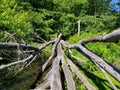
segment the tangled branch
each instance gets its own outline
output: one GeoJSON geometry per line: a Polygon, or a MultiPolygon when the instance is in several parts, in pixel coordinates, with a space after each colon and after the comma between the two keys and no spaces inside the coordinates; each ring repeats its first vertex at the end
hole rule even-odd
{"type": "MultiPolygon", "coordinates": [[[[83,82],[88,90],[96,90],[96,89],[86,78],[79,70],[75,64],[73,63],[71,58],[69,56],[66,61],[64,57],[64,56],[66,52],[63,52],[62,47],[62,46],[68,49],[74,49],[76,50],[84,56],[86,57],[98,67],[102,72],[110,84],[113,88],[115,90],[117,90],[116,86],[115,86],[109,78],[106,73],[107,72],[118,81],[120,82],[120,70],[115,68],[114,66],[109,64],[108,62],[104,60],[100,57],[91,51],[87,48],[86,49],[85,44],[92,42],[118,42],[120,38],[120,30],[116,30],[112,32],[111,33],[99,36],[91,37],[87,39],[81,40],[78,43],[74,44],[69,44],[63,40],[61,40],[61,34],[54,40],[46,43],[42,46],[39,47],[41,48],[32,47],[34,46],[28,45],[20,44],[20,48],[25,49],[27,48],[29,50],[34,50],[34,52],[29,56],[25,59],[7,64],[5,65],[1,65],[0,68],[1,69],[7,68],[13,65],[14,65],[28,61],[30,62],[26,65],[26,67],[32,63],[36,58],[38,56],[39,56],[40,51],[46,47],[47,46],[51,44],[53,44],[52,51],[51,49],[51,54],[44,64],[43,64],[42,68],[42,72],[43,74],[46,69],[49,63],[51,66],[51,67],[49,71],[45,77],[43,82],[38,85],[34,90],[44,90],[48,88],[49,88],[52,90],[62,90],[62,84],[63,82],[61,80],[62,77],[61,72],[65,73],[64,74],[63,76],[64,76],[66,81],[68,90],[76,90],[75,85],[74,79],[73,78],[71,72],[74,72],[79,79],[83,82]],[[50,63],[51,61],[53,63],[50,63]],[[57,51],[57,55],[56,53],[57,51]]],[[[0,43],[0,49],[16,49],[18,44],[14,43],[0,43]]],[[[69,52],[68,54],[70,54],[69,52]]]]}

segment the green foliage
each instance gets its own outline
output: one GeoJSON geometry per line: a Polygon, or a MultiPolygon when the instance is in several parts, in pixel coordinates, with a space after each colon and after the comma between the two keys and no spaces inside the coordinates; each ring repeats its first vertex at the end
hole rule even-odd
{"type": "Polygon", "coordinates": [[[116,15],[112,15],[108,9],[110,0],[100,1],[102,0],[96,0],[98,1],[92,0],[94,1],[88,0],[40,0],[42,1],[36,0],[9,0],[3,0],[1,1],[0,12],[0,28],[3,29],[8,32],[16,34],[16,37],[20,39],[21,38],[24,40],[29,41],[32,40],[33,37],[31,37],[31,35],[34,36],[37,35],[44,38],[44,39],[48,40],[50,39],[50,35],[55,33],[59,30],[60,30],[65,38],[76,33],[77,33],[77,21],[80,20],[81,20],[81,29],[83,30],[95,32],[100,32],[98,31],[109,29],[114,29],[112,28],[117,27],[116,25],[116,21],[118,22],[116,18],[116,15]],[[95,13],[96,13],[96,15],[92,14],[95,13]]]}
{"type": "Polygon", "coordinates": [[[108,16],[102,15],[98,17],[91,16],[87,15],[86,15],[84,16],[83,16],[80,18],[81,22],[81,27],[85,29],[83,30],[89,31],[87,32],[92,32],[97,33],[103,31],[108,31],[105,29],[111,29],[110,32],[113,28],[114,30],[114,27],[116,24],[117,23],[112,21],[116,21],[117,18],[115,18],[117,17],[112,15],[108,16]],[[109,23],[110,22],[112,23],[109,23]]]}
{"type": "MultiPolygon", "coordinates": [[[[93,63],[83,56],[77,51],[76,50],[72,50],[72,54],[81,59],[82,60],[88,60],[87,62],[79,63],[79,61],[75,62],[79,65],[76,65],[80,68],[81,72],[82,70],[83,72],[91,83],[96,86],[96,88],[100,89],[98,90],[103,90],[104,87],[105,90],[109,90],[109,89],[111,90],[111,86],[109,84],[106,80],[104,76],[101,72],[93,63]]],[[[85,46],[95,53],[108,62],[112,63],[114,65],[119,68],[120,68],[120,54],[119,50],[120,52],[120,46],[119,48],[120,43],[120,42],[118,43],[90,43],[85,46]]],[[[79,37],[76,33],[73,37],[72,35],[68,41],[70,43],[76,43],[80,40],[91,37],[92,36],[96,36],[96,34],[96,33],[88,32],[81,32],[81,34],[79,37]]],[[[112,81],[118,88],[119,90],[120,88],[120,83],[118,82],[113,78],[109,75],[109,77],[112,81]]],[[[97,34],[98,35],[100,35],[104,32],[100,32],[98,33],[97,34]]]]}
{"type": "Polygon", "coordinates": [[[49,39],[49,36],[52,31],[51,26],[52,28],[52,23],[53,25],[54,21],[51,17],[51,12],[47,11],[49,10],[42,9],[40,10],[38,11],[40,12],[32,12],[34,11],[30,12],[29,13],[30,17],[31,15],[31,23],[33,27],[34,32],[35,36],[36,34],[40,36],[45,39],[49,39]]]}
{"type": "Polygon", "coordinates": [[[72,23],[76,21],[76,16],[75,18],[74,14],[66,14],[68,15],[64,14],[64,16],[61,16],[60,21],[62,23],[60,28],[62,29],[60,29],[64,37],[65,36],[69,36],[75,34],[75,32],[78,32],[73,28],[75,28],[75,24],[72,23]]]}
{"type": "MultiPolygon", "coordinates": [[[[32,41],[36,35],[41,37],[47,40],[51,39],[51,36],[55,36],[58,30],[63,34],[63,39],[68,39],[68,37],[70,37],[68,41],[70,43],[77,43],[79,40],[87,38],[92,36],[101,35],[104,33],[109,32],[114,29],[119,27],[120,25],[120,13],[118,12],[113,12],[109,9],[111,4],[110,3],[111,0],[1,0],[0,3],[0,41],[2,42],[7,40],[10,36],[9,34],[3,32],[7,32],[14,36],[17,41],[20,42],[24,40],[26,42],[38,46],[33,42],[32,41]],[[80,20],[81,24],[81,35],[77,37],[77,21],[80,20]]],[[[109,44],[109,43],[103,44],[105,43],[90,43],[85,46],[89,48],[89,49],[96,53],[101,57],[119,68],[120,68],[120,46],[120,42],[116,44],[114,43],[109,44]]],[[[79,62],[76,61],[80,70],[85,74],[90,82],[101,90],[105,89],[106,90],[111,89],[111,87],[107,81],[105,79],[103,75],[99,69],[89,61],[85,62],[80,65],[79,66],[79,62]]],[[[85,85],[84,85],[77,79],[75,75],[73,74],[76,83],[79,81],[80,85],[76,85],[77,90],[78,89],[85,90],[85,85]]],[[[74,55],[84,60],[88,59],[87,58],[80,54],[75,50],[72,50],[73,54],[74,55]]],[[[110,77],[115,84],[119,88],[120,84],[110,76],[110,77]]],[[[9,52],[11,57],[16,55],[10,52],[12,51],[7,51],[9,52]]],[[[49,53],[45,54],[43,54],[42,57],[45,58],[49,53]]],[[[3,61],[4,57],[0,56],[0,61],[3,61]]],[[[44,50],[51,50],[51,47],[48,47],[44,50]]],[[[2,86],[2,83],[0,83],[0,86],[2,86]]]]}
{"type": "MultiPolygon", "coordinates": [[[[17,8],[18,8],[17,6],[17,2],[16,4],[15,0],[3,0],[1,1],[0,10],[0,27],[1,29],[6,31],[10,33],[14,33],[15,34],[17,38],[21,39],[21,38],[25,40],[32,31],[31,30],[30,24],[27,20],[28,12],[27,12],[23,10],[18,11],[17,8]]],[[[26,39],[28,40],[31,38],[26,39]]]]}
{"type": "Polygon", "coordinates": [[[88,15],[81,17],[81,19],[80,19],[82,24],[84,25],[82,26],[86,28],[84,29],[91,32],[95,32],[96,31],[97,32],[105,27],[105,26],[102,21],[101,18],[97,18],[93,16],[89,16],[88,15]]]}

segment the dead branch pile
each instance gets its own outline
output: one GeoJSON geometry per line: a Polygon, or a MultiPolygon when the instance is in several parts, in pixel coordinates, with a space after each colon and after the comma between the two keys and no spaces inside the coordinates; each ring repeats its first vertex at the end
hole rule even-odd
{"type": "MultiPolygon", "coordinates": [[[[88,90],[96,90],[96,89],[87,79],[81,72],[70,57],[70,55],[72,56],[71,52],[70,54],[70,49],[75,49],[80,53],[86,57],[99,68],[104,75],[105,77],[113,88],[115,90],[117,90],[116,86],[115,86],[107,75],[106,72],[108,73],[118,81],[120,82],[120,70],[116,69],[116,67],[110,64],[91,51],[87,48],[84,45],[90,42],[118,42],[120,38],[120,30],[116,30],[112,32],[111,33],[99,36],[91,37],[87,39],[82,40],[75,44],[69,44],[67,43],[63,40],[61,40],[61,34],[54,40],[46,43],[42,46],[39,48],[34,47],[30,45],[19,44],[20,48],[23,49],[27,48],[29,50],[34,50],[34,52],[26,58],[22,60],[16,61],[8,64],[2,65],[1,64],[0,69],[8,68],[9,67],[18,64],[26,62],[30,62],[24,67],[26,67],[32,63],[32,61],[36,59],[42,49],[51,44],[53,44],[51,52],[51,54],[42,67],[42,73],[44,73],[44,72],[48,66],[49,63],[51,66],[49,71],[45,77],[43,82],[35,87],[34,90],[45,90],[49,88],[49,89],[54,90],[61,90],[63,89],[62,84],[61,77],[61,72],[64,72],[64,76],[67,84],[67,89],[70,90],[76,90],[75,83],[72,76],[72,72],[74,72],[78,78],[82,81],[88,90]],[[67,49],[68,51],[69,52],[64,52],[63,47],[67,49]],[[64,57],[65,55],[69,57],[66,60],[64,57]],[[65,54],[66,53],[68,54],[65,54]]],[[[0,43],[0,49],[13,49],[17,48],[18,44],[14,43],[0,43]]]]}

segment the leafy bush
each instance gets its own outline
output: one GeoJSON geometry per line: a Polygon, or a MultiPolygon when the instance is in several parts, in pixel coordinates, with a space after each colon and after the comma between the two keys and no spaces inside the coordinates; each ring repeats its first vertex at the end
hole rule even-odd
{"type": "Polygon", "coordinates": [[[108,15],[110,16],[104,15],[98,16],[98,17],[87,15],[80,17],[81,23],[81,27],[85,29],[86,31],[91,32],[95,32],[96,33],[97,32],[106,31],[106,29],[111,29],[110,32],[113,28],[114,30],[114,27],[116,24],[115,20],[116,22],[116,16],[108,15]]]}
{"type": "Polygon", "coordinates": [[[31,39],[29,38],[26,37],[30,37],[29,36],[29,34],[32,33],[31,27],[30,23],[26,20],[28,20],[27,15],[28,17],[28,12],[27,12],[23,10],[19,11],[17,10],[18,6],[17,8],[17,2],[16,4],[15,0],[9,0],[11,1],[7,0],[3,0],[1,1],[0,10],[0,26],[1,30],[4,30],[12,34],[13,32],[18,39],[19,37],[19,41],[22,37],[22,39],[26,40],[26,38],[28,39],[27,40],[31,39]]]}

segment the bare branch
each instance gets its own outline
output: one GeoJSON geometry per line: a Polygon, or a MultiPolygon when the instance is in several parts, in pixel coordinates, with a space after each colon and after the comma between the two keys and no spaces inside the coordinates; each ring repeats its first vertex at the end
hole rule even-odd
{"type": "Polygon", "coordinates": [[[52,48],[52,51],[50,56],[42,67],[42,71],[43,71],[47,68],[46,67],[50,61],[54,56],[55,54],[55,50],[59,42],[60,42],[61,34],[55,39],[55,42],[52,48]]]}
{"type": "Polygon", "coordinates": [[[43,46],[39,47],[39,49],[36,53],[35,51],[36,55],[35,53],[34,58],[24,67],[28,67],[36,58],[39,54],[39,52],[47,46],[55,42],[54,40],[52,41],[50,41],[44,44],[43,46]]]}
{"type": "MultiPolygon", "coordinates": [[[[32,61],[36,58],[40,51],[50,44],[54,43],[54,41],[51,41],[47,43],[42,46],[36,51],[25,59],[14,62],[10,63],[6,65],[2,65],[1,64],[0,69],[3,69],[11,66],[25,62],[31,59],[34,59],[32,61]]],[[[28,66],[28,65],[27,64],[27,66],[28,66]]]]}
{"type": "Polygon", "coordinates": [[[64,56],[63,56],[61,44],[57,47],[59,47],[59,55],[61,56],[62,68],[64,72],[66,81],[67,82],[67,86],[68,90],[77,90],[75,88],[75,84],[72,76],[68,66],[67,65],[64,59],[64,56]]]}
{"type": "Polygon", "coordinates": [[[23,44],[13,43],[8,43],[0,42],[0,49],[17,49],[19,45],[19,48],[25,50],[27,49],[28,50],[37,50],[39,49],[30,45],[23,44]]]}
{"type": "Polygon", "coordinates": [[[73,55],[70,49],[68,49],[68,53],[69,57],[73,58],[79,61],[81,63],[89,61],[87,60],[82,60],[82,59],[77,57],[73,55]]]}
{"type": "Polygon", "coordinates": [[[90,83],[84,75],[80,72],[76,66],[71,60],[68,59],[66,60],[71,69],[77,76],[85,85],[88,90],[96,90],[96,88],[91,84],[90,83]]]}
{"type": "Polygon", "coordinates": [[[80,44],[86,44],[90,42],[118,42],[120,39],[120,29],[116,29],[118,30],[115,30],[112,32],[111,33],[99,36],[91,37],[87,39],[79,41],[80,44]]]}
{"type": "Polygon", "coordinates": [[[97,64],[111,75],[118,81],[120,82],[120,77],[119,79],[120,75],[120,70],[117,69],[116,71],[116,68],[111,65],[110,65],[105,61],[94,53],[86,48],[82,45],[80,44],[82,43],[72,44],[73,45],[67,44],[64,40],[63,42],[63,39],[61,43],[66,47],[70,49],[71,47],[71,49],[75,49],[79,51],[81,53],[86,57],[92,61],[93,63],[97,63],[97,64]]]}
{"type": "Polygon", "coordinates": [[[31,59],[32,57],[33,59],[33,55],[31,55],[25,59],[18,61],[10,63],[5,65],[1,65],[0,68],[1,69],[3,69],[11,66],[25,62],[31,59]]]}
{"type": "Polygon", "coordinates": [[[101,58],[92,52],[90,51],[80,44],[77,44],[73,47],[75,48],[81,53],[88,58],[94,63],[95,62],[96,63],[102,68],[115,78],[117,80],[120,82],[120,69],[119,72],[118,71],[113,68],[115,67],[113,67],[107,63],[105,62],[107,61],[105,61],[101,58]]]}

